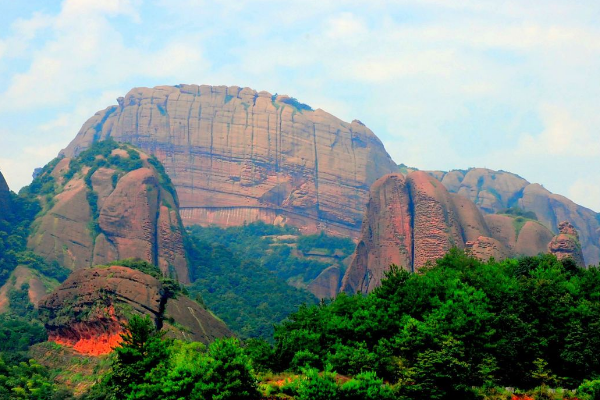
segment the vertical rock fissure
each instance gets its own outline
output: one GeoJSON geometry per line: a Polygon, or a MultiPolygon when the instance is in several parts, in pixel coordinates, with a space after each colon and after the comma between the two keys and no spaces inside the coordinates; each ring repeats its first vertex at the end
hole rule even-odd
{"type": "MultiPolygon", "coordinates": [[[[214,136],[213,138],[214,132],[214,123],[216,116],[217,112],[215,111],[211,120],[210,131],[210,151],[209,155],[210,159],[210,169],[212,172],[213,166],[213,156],[214,136]]],[[[207,179],[207,185],[209,189],[211,186],[211,175],[213,174],[208,174],[207,179]]]]}
{"type": "MultiPolygon", "coordinates": [[[[256,165],[254,162],[254,137],[255,133],[254,114],[254,107],[252,108],[251,117],[251,122],[252,124],[251,129],[250,160],[252,166],[252,170],[251,171],[254,176],[256,169],[256,165]]],[[[252,184],[254,184],[254,177],[253,175],[253,180],[252,184]]]]}
{"type": "Polygon", "coordinates": [[[313,123],[313,137],[314,155],[315,171],[314,180],[316,196],[316,204],[317,216],[321,217],[320,216],[319,197],[319,177],[318,154],[317,146],[316,131],[316,124],[313,123]]]}
{"type": "Polygon", "coordinates": [[[279,172],[280,164],[281,166],[282,154],[282,116],[283,108],[285,107],[281,107],[278,116],[278,121],[279,131],[277,137],[278,145],[278,149],[276,159],[276,164],[277,172],[279,172]]]}
{"type": "Polygon", "coordinates": [[[415,240],[414,236],[415,224],[415,218],[416,212],[413,197],[412,190],[412,186],[410,185],[410,181],[406,180],[406,191],[408,198],[408,208],[409,212],[408,215],[410,226],[410,237],[409,237],[411,249],[410,262],[410,268],[411,272],[415,272],[415,240]]]}
{"type": "Polygon", "coordinates": [[[152,257],[153,262],[152,263],[160,268],[159,261],[159,232],[160,226],[159,226],[161,202],[162,202],[161,193],[160,187],[156,186],[155,189],[157,193],[156,196],[156,210],[153,223],[154,224],[153,229],[152,257]]]}

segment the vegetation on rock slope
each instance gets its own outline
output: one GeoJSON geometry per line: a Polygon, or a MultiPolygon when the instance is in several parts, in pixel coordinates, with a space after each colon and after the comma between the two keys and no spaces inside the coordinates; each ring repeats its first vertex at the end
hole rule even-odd
{"type": "Polygon", "coordinates": [[[337,299],[312,306],[303,306],[275,329],[275,346],[251,339],[242,347],[234,340],[219,341],[208,347],[162,339],[141,321],[115,355],[112,371],[89,395],[89,399],[112,398],[106,394],[118,392],[121,398],[136,399],[167,398],[201,398],[226,399],[258,398],[257,381],[264,398],[321,399],[511,399],[526,393],[535,399],[573,398],[573,392],[561,389],[552,394],[547,388],[558,387],[576,390],[578,399],[596,399],[600,392],[600,362],[596,350],[600,343],[600,269],[578,269],[570,260],[559,261],[551,255],[484,263],[454,250],[416,275],[393,267],[380,287],[366,296],[341,294],[337,299]],[[144,340],[133,340],[141,329],[144,340]],[[517,388],[515,394],[505,391],[505,387],[517,388]]]}
{"type": "Polygon", "coordinates": [[[224,320],[231,329],[243,338],[261,338],[270,340],[273,333],[273,325],[281,322],[302,304],[314,304],[318,301],[312,294],[288,285],[290,281],[300,287],[304,287],[332,264],[301,256],[313,252],[329,256],[324,257],[338,264],[352,252],[354,245],[350,239],[333,237],[324,234],[301,236],[294,228],[269,225],[259,222],[243,226],[227,228],[194,226],[189,229],[188,254],[190,261],[190,274],[193,284],[187,288],[192,295],[199,294],[207,306],[217,315],[224,320]]]}

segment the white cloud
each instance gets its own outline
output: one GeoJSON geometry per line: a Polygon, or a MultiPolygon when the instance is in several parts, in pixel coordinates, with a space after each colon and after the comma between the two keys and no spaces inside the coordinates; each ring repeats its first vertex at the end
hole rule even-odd
{"type": "Polygon", "coordinates": [[[598,126],[595,122],[600,122],[598,117],[589,116],[584,119],[575,118],[568,106],[562,106],[543,104],[540,113],[545,125],[544,131],[538,135],[523,134],[518,146],[518,151],[523,154],[535,154],[552,156],[591,157],[600,157],[600,142],[597,138],[597,134],[591,125],[598,126]]]}
{"type": "MultiPolygon", "coordinates": [[[[168,42],[158,48],[142,49],[125,45],[122,35],[109,17],[124,16],[135,22],[141,22],[138,10],[138,2],[122,0],[112,0],[99,2],[94,0],[66,0],[59,15],[52,18],[44,17],[44,23],[36,22],[39,18],[38,14],[28,21],[21,21],[19,26],[50,26],[52,33],[42,48],[34,53],[28,70],[14,75],[8,87],[0,96],[0,107],[4,112],[46,107],[59,108],[79,99],[80,94],[85,96],[91,90],[100,90],[120,85],[127,80],[137,76],[154,77],[175,77],[188,74],[191,68],[197,71],[206,68],[207,64],[202,58],[200,47],[197,43],[168,42]]],[[[17,27],[15,33],[16,37],[21,28],[17,27]]]]}
{"type": "Polygon", "coordinates": [[[600,186],[596,180],[577,179],[570,187],[568,193],[568,197],[576,203],[583,205],[596,211],[600,211],[600,186]]]}
{"type": "MultiPolygon", "coordinates": [[[[66,0],[57,15],[36,14],[13,23],[13,36],[0,39],[0,68],[17,58],[28,61],[26,68],[13,68],[0,98],[3,119],[14,116],[23,120],[45,110],[56,110],[57,116],[35,121],[26,130],[11,128],[11,135],[52,138],[63,147],[87,117],[111,103],[132,86],[181,83],[234,84],[288,94],[347,120],[359,118],[378,134],[396,161],[426,169],[483,166],[511,170],[566,195],[574,178],[586,171],[600,171],[597,100],[600,96],[600,30],[593,17],[600,14],[600,3],[591,0],[574,3],[557,0],[506,1],[486,0],[393,0],[310,0],[291,2],[268,0],[245,0],[226,2],[191,0],[161,0],[146,2],[131,0],[66,0]]],[[[585,181],[600,182],[600,172],[589,172],[585,181]]]]}

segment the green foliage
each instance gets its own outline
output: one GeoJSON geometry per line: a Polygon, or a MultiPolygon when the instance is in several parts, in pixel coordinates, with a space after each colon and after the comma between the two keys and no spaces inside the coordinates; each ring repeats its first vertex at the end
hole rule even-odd
{"type": "Polygon", "coordinates": [[[175,201],[178,199],[176,191],[169,176],[166,171],[162,163],[152,154],[147,160],[149,164],[153,166],[158,173],[159,177],[159,181],[160,185],[164,187],[172,196],[175,201]]]}
{"type": "Polygon", "coordinates": [[[274,360],[274,351],[272,345],[264,339],[249,339],[245,342],[244,351],[252,361],[253,369],[258,372],[265,372],[275,369],[274,360]]]}
{"type": "Polygon", "coordinates": [[[45,341],[47,337],[46,331],[41,323],[35,320],[22,318],[12,313],[0,314],[0,353],[6,361],[17,362],[26,360],[26,353],[30,346],[37,343],[45,341]]]}
{"type": "Polygon", "coordinates": [[[22,251],[16,254],[17,264],[25,266],[39,272],[45,276],[50,278],[55,279],[59,282],[63,282],[67,278],[71,271],[59,265],[56,261],[49,263],[41,257],[31,251],[27,250],[28,251],[22,251]]]}
{"type": "MultiPolygon", "coordinates": [[[[314,304],[317,300],[310,293],[291,287],[283,280],[255,261],[246,260],[251,252],[263,245],[259,244],[244,253],[235,253],[217,242],[232,237],[230,248],[235,248],[236,235],[229,235],[229,230],[220,230],[223,234],[220,238],[215,235],[217,243],[208,243],[191,234],[186,245],[190,262],[190,275],[194,281],[188,289],[192,296],[199,293],[209,308],[217,315],[235,332],[243,338],[255,338],[272,339],[273,324],[280,322],[304,303],[314,304]]],[[[251,229],[263,230],[261,226],[247,226],[251,229]]],[[[240,243],[250,243],[250,240],[240,240],[240,243]]]]}
{"type": "Polygon", "coordinates": [[[595,379],[593,380],[584,380],[578,388],[577,393],[578,395],[587,397],[590,400],[600,400],[600,379],[595,379]]]}
{"type": "Polygon", "coordinates": [[[19,264],[26,249],[26,244],[29,233],[29,228],[35,216],[40,209],[39,203],[35,200],[31,200],[25,197],[18,196],[11,192],[10,195],[10,209],[6,210],[1,210],[0,221],[0,286],[4,285],[12,272],[19,264]]]}
{"type": "Polygon", "coordinates": [[[341,390],[341,398],[344,400],[390,400],[395,398],[393,391],[389,386],[384,384],[383,380],[377,377],[376,373],[371,371],[358,374],[352,379],[342,385],[341,390]]]}
{"type": "MultiPolygon", "coordinates": [[[[126,172],[132,171],[141,168],[143,164],[138,151],[131,148],[131,146],[120,144],[110,138],[104,140],[94,142],[91,147],[84,151],[75,158],[71,159],[69,165],[69,169],[64,176],[65,181],[69,180],[84,167],[90,167],[84,178],[87,186],[91,189],[91,177],[96,170],[101,167],[112,168],[126,172]],[[128,157],[124,158],[119,155],[113,155],[112,152],[119,148],[123,149],[127,152],[128,157]]],[[[39,179],[47,179],[43,177],[50,175],[42,173],[39,179]]]]}
{"type": "Polygon", "coordinates": [[[336,251],[340,251],[344,255],[352,254],[355,248],[355,244],[349,238],[343,237],[328,236],[322,230],[320,234],[314,235],[301,236],[298,240],[298,250],[307,253],[313,250],[324,250],[329,255],[333,255],[336,251]]]}
{"type": "Polygon", "coordinates": [[[304,376],[300,381],[297,390],[297,400],[340,400],[338,385],[335,380],[335,373],[331,371],[331,366],[327,366],[325,370],[320,374],[318,369],[308,367],[303,369],[304,376]]]}
{"type": "Polygon", "coordinates": [[[519,217],[523,217],[527,219],[535,220],[537,221],[538,219],[536,214],[532,211],[526,211],[518,207],[513,207],[505,209],[504,209],[497,212],[497,214],[502,214],[514,216],[519,217]]]}
{"type": "Polygon", "coordinates": [[[281,97],[280,102],[290,105],[296,109],[300,112],[304,110],[310,111],[314,111],[312,107],[306,104],[299,102],[296,98],[292,97],[288,97],[290,98],[282,98],[281,97]]]}
{"type": "Polygon", "coordinates": [[[116,398],[126,398],[129,394],[139,383],[144,381],[145,376],[162,363],[168,355],[168,342],[163,339],[163,334],[156,330],[154,323],[148,316],[142,317],[134,315],[125,326],[125,332],[122,336],[122,344],[115,349],[116,356],[112,367],[112,371],[107,377],[107,387],[115,394],[116,398]]]}
{"type": "MultiPolygon", "coordinates": [[[[167,341],[155,330],[153,322],[149,318],[133,317],[127,325],[122,344],[115,349],[116,355],[111,372],[101,386],[117,399],[140,400],[144,399],[153,400],[160,399],[169,400],[188,399],[241,400],[258,398],[257,384],[252,372],[250,360],[241,347],[237,339],[222,339],[214,342],[206,349],[201,343],[187,343],[179,341],[167,341]]],[[[96,389],[97,394],[103,392],[96,389]]]]}
{"type": "Polygon", "coordinates": [[[39,364],[34,360],[30,360],[29,362],[7,363],[0,356],[0,400],[21,400],[19,399],[46,400],[73,399],[72,394],[66,390],[58,387],[53,383],[48,370],[39,364]]]}
{"type": "Polygon", "coordinates": [[[209,392],[214,400],[239,399],[253,399],[258,398],[257,383],[251,371],[251,362],[247,355],[243,352],[237,339],[233,338],[218,340],[210,344],[207,355],[213,360],[210,364],[211,368],[210,375],[212,377],[214,389],[209,392]]]}
{"type": "Polygon", "coordinates": [[[272,325],[281,321],[303,303],[313,304],[317,301],[310,293],[290,287],[286,281],[307,285],[332,264],[297,256],[294,247],[298,247],[301,252],[313,252],[332,256],[332,262],[341,266],[341,260],[353,253],[354,245],[348,238],[329,237],[323,233],[317,235],[301,236],[295,228],[270,225],[260,222],[256,222],[242,226],[227,228],[194,226],[189,228],[190,238],[187,245],[191,268],[190,273],[193,283],[189,291],[201,294],[209,308],[222,318],[234,331],[244,338],[260,338],[271,340],[273,331],[272,325]]]}
{"type": "Polygon", "coordinates": [[[304,306],[276,328],[274,353],[279,370],[292,369],[297,370],[301,361],[306,360],[320,368],[325,363],[331,363],[339,373],[353,375],[361,372],[375,372],[384,379],[398,383],[399,396],[421,399],[470,398],[474,396],[472,387],[505,387],[533,388],[539,385],[560,385],[575,388],[584,380],[600,376],[600,359],[596,350],[600,345],[600,271],[596,268],[578,269],[549,255],[513,260],[482,262],[454,249],[434,265],[421,270],[419,274],[412,274],[393,266],[380,286],[367,296],[340,294],[335,300],[312,306],[304,306]]]}

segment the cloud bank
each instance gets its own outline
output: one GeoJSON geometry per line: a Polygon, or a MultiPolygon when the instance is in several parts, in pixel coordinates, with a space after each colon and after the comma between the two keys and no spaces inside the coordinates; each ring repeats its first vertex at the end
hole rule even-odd
{"type": "Polygon", "coordinates": [[[133,0],[65,0],[58,8],[26,13],[11,21],[0,41],[0,117],[5,122],[0,129],[0,167],[14,190],[29,182],[32,168],[43,165],[74,136],[86,118],[135,86],[184,83],[241,85],[290,95],[347,120],[360,119],[377,133],[396,162],[426,169],[466,168],[475,166],[509,170],[600,212],[600,113],[596,110],[600,92],[600,4],[594,1],[567,2],[563,0],[449,2],[440,0],[353,1],[313,0],[279,2],[268,0],[245,0],[229,2],[182,0],[137,1],[133,0]]]}

